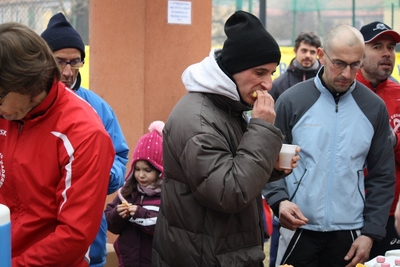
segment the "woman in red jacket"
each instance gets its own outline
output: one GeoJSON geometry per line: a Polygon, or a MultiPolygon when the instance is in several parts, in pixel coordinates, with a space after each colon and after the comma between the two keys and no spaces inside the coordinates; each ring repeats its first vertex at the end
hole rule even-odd
{"type": "Polygon", "coordinates": [[[1,172],[0,183],[0,203],[9,207],[11,212],[12,242],[12,267],[32,266],[87,267],[89,262],[88,251],[98,231],[106,197],[110,170],[114,159],[115,153],[111,140],[100,119],[91,106],[60,82],[60,73],[57,63],[45,41],[31,29],[19,23],[5,23],[0,25],[0,165],[1,172]]]}

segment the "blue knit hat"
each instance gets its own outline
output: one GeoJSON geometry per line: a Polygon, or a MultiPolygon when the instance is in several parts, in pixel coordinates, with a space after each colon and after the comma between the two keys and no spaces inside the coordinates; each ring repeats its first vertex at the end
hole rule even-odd
{"type": "Polygon", "coordinates": [[[53,52],[65,48],[74,48],[78,49],[81,53],[81,59],[84,60],[85,56],[85,46],[81,37],[79,34],[66,19],[62,13],[58,13],[53,16],[49,21],[48,25],[44,32],[40,35],[47,43],[53,52]]]}

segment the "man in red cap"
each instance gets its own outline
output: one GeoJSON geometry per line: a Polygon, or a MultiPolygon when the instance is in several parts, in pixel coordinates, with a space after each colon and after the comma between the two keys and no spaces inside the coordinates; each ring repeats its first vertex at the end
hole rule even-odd
{"type": "Polygon", "coordinates": [[[396,180],[395,195],[390,212],[386,228],[386,235],[383,240],[378,243],[374,243],[370,253],[370,259],[380,255],[384,255],[387,250],[400,249],[400,239],[394,227],[394,214],[400,191],[400,121],[400,85],[389,78],[395,66],[395,51],[396,43],[400,43],[400,36],[397,32],[393,30],[387,25],[381,22],[376,21],[371,23],[364,25],[360,30],[364,38],[365,44],[365,52],[362,66],[357,74],[356,79],[375,92],[378,96],[382,98],[386,105],[389,115],[390,125],[396,138],[393,146],[395,154],[396,180]]]}

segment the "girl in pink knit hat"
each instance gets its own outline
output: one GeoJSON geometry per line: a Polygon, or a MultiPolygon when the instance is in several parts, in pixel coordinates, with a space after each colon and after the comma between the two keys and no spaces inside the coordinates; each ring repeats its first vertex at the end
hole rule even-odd
{"type": "Polygon", "coordinates": [[[119,235],[114,244],[114,248],[118,257],[119,267],[138,266],[136,267],[151,266],[151,256],[153,235],[157,219],[160,202],[161,186],[163,175],[162,132],[165,123],[161,121],[156,121],[149,125],[149,132],[141,137],[134,151],[131,169],[126,178],[124,186],[118,190],[118,194],[112,203],[108,204],[105,213],[108,225],[108,230],[113,233],[119,235]]]}

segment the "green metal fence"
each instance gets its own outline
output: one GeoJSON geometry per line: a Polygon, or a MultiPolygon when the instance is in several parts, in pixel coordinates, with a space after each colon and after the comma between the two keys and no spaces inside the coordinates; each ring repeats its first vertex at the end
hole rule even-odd
{"type": "Polygon", "coordinates": [[[228,18],[230,14],[236,10],[241,9],[251,12],[261,19],[263,14],[265,15],[265,25],[267,29],[277,40],[280,45],[292,46],[297,35],[302,31],[312,31],[322,37],[333,27],[340,24],[348,24],[358,28],[367,23],[378,20],[386,23],[396,30],[400,31],[400,0],[297,0],[213,0],[213,46],[221,46],[224,38],[223,27],[223,22],[228,18]],[[260,10],[261,3],[265,5],[265,10],[260,10]]]}
{"type": "Polygon", "coordinates": [[[0,0],[0,23],[12,21],[22,23],[28,26],[34,30],[40,35],[46,27],[51,16],[58,12],[63,12],[71,23],[81,35],[85,43],[88,44],[88,8],[89,0],[0,0]]]}
{"type": "MultiPolygon", "coordinates": [[[[384,22],[396,30],[400,31],[400,0],[213,0],[212,19],[212,46],[222,46],[226,37],[223,30],[224,23],[235,10],[242,9],[254,14],[260,18],[268,30],[282,46],[292,46],[297,35],[302,31],[313,31],[322,37],[334,26],[340,24],[348,24],[359,28],[364,24],[377,20],[384,22]]],[[[39,33],[44,30],[51,16],[57,12],[62,11],[71,23],[78,31],[84,40],[85,44],[89,44],[88,6],[90,0],[0,0],[0,23],[8,21],[16,21],[26,24],[39,33]]],[[[181,0],[185,1],[203,1],[201,0],[181,0]]],[[[106,1],[104,0],[91,0],[95,1],[106,1]]]]}

